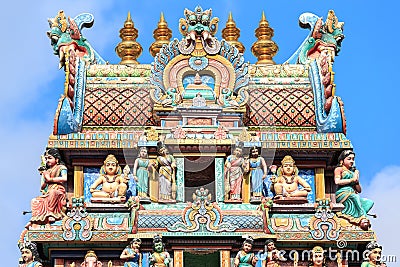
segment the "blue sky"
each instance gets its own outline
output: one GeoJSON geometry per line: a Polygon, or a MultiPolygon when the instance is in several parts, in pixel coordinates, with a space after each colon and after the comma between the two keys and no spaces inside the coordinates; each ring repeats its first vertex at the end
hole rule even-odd
{"type": "Polygon", "coordinates": [[[174,37],[181,38],[178,28],[178,21],[185,7],[193,10],[196,5],[213,9],[213,15],[220,19],[217,37],[221,38],[221,29],[225,26],[230,10],[241,32],[240,40],[246,47],[245,60],[255,64],[256,59],[251,53],[251,46],[256,39],[254,33],[263,12],[275,32],[273,39],[279,46],[279,52],[274,58],[275,62],[282,63],[296,50],[309,31],[298,27],[298,16],[304,12],[311,12],[325,18],[329,9],[333,9],[340,21],[345,21],[344,32],[346,37],[342,44],[342,50],[334,63],[336,93],[344,101],[348,132],[347,137],[351,140],[357,154],[356,160],[364,190],[362,196],[375,200],[374,212],[378,213],[378,219],[372,221],[373,227],[377,232],[379,240],[384,244],[384,254],[400,256],[395,240],[400,239],[396,221],[400,216],[395,214],[397,198],[400,192],[400,164],[399,121],[398,114],[400,91],[395,79],[398,75],[397,67],[400,57],[397,49],[399,38],[396,29],[399,5],[394,1],[376,1],[306,0],[254,1],[250,0],[214,1],[133,1],[25,1],[7,1],[0,10],[2,27],[1,60],[2,85],[0,110],[3,118],[0,133],[2,144],[2,160],[4,172],[2,177],[3,193],[0,199],[0,206],[3,218],[0,222],[3,239],[0,245],[2,253],[2,266],[16,266],[19,253],[16,245],[18,237],[29,217],[23,216],[21,212],[30,208],[30,199],[39,194],[39,177],[36,170],[52,128],[52,121],[59,97],[63,92],[64,71],[58,69],[58,58],[53,55],[46,33],[48,26],[47,18],[54,17],[61,8],[67,15],[73,17],[83,12],[92,13],[96,20],[92,29],[84,29],[83,34],[100,54],[112,64],[118,63],[119,59],[113,50],[120,40],[119,33],[129,10],[139,34],[139,39],[144,51],[138,60],[141,64],[153,61],[147,49],[153,41],[152,33],[163,11],[174,37]]]}

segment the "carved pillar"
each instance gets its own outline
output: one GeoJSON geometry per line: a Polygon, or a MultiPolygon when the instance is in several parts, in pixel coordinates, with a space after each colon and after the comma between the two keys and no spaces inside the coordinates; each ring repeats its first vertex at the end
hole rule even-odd
{"type": "Polygon", "coordinates": [[[215,176],[216,196],[216,201],[219,202],[223,202],[224,200],[224,158],[217,158],[216,156],[215,161],[215,176]]]}
{"type": "Polygon", "coordinates": [[[315,171],[315,183],[316,191],[315,193],[316,199],[324,199],[325,197],[325,187],[324,172],[324,168],[316,168],[315,171]]]}
{"type": "Polygon", "coordinates": [[[245,203],[250,203],[250,173],[246,173],[243,175],[242,192],[242,202],[245,203]]]}
{"type": "Polygon", "coordinates": [[[232,266],[230,264],[230,250],[221,250],[220,253],[220,257],[221,261],[220,266],[223,267],[228,267],[232,266]]]}
{"type": "Polygon", "coordinates": [[[176,201],[179,202],[184,202],[184,186],[185,188],[184,179],[184,158],[182,157],[178,158],[175,158],[177,167],[176,170],[176,185],[177,189],[176,196],[176,201]]]}
{"type": "Polygon", "coordinates": [[[84,177],[83,166],[74,166],[74,198],[79,198],[84,196],[84,177]]]}
{"type": "MultiPolygon", "coordinates": [[[[149,193],[151,201],[156,202],[158,201],[159,193],[158,174],[156,169],[155,168],[151,168],[153,169],[150,172],[149,191],[149,193]]],[[[155,161],[158,160],[155,158],[150,160],[155,161]]]]}
{"type": "Polygon", "coordinates": [[[174,250],[174,260],[173,258],[174,267],[183,267],[183,250],[174,250]]]}

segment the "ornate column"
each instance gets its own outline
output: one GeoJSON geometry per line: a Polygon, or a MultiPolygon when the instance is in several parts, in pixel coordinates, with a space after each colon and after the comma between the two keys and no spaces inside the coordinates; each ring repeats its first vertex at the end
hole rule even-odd
{"type": "Polygon", "coordinates": [[[84,196],[84,179],[83,166],[74,166],[74,198],[79,198],[84,196]]]}
{"type": "Polygon", "coordinates": [[[224,158],[217,158],[216,156],[215,161],[215,181],[216,191],[215,189],[216,195],[216,201],[219,202],[223,202],[224,200],[224,158]]]}
{"type": "Polygon", "coordinates": [[[177,186],[176,198],[177,202],[184,202],[184,189],[185,185],[184,180],[184,158],[182,157],[178,157],[180,158],[175,158],[177,167],[176,170],[176,188],[177,186]]]}
{"type": "Polygon", "coordinates": [[[174,260],[173,258],[174,267],[183,267],[183,250],[174,250],[174,260]]]}
{"type": "Polygon", "coordinates": [[[230,250],[221,250],[220,253],[220,257],[221,261],[220,266],[223,267],[228,267],[232,266],[230,264],[230,250]]]}

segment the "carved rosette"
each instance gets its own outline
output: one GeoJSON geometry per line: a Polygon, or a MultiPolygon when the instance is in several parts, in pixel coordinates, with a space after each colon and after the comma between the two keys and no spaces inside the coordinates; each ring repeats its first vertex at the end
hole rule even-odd
{"type": "Polygon", "coordinates": [[[62,221],[63,236],[64,240],[69,241],[79,240],[82,241],[87,241],[92,238],[93,220],[88,214],[83,206],[76,206],[72,208],[72,209],[62,221]]]}

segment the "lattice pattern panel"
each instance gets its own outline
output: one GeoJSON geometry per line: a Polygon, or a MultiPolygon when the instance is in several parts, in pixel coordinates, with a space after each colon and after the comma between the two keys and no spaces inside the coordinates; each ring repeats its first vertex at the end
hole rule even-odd
{"type": "Polygon", "coordinates": [[[228,223],[235,226],[240,229],[258,229],[262,230],[263,228],[263,220],[261,216],[238,216],[230,215],[228,216],[224,216],[223,219],[223,223],[228,223]]]}
{"type": "Polygon", "coordinates": [[[179,221],[180,222],[182,221],[182,217],[179,215],[139,215],[138,220],[138,228],[167,228],[165,227],[171,226],[175,223],[179,221]]]}
{"type": "Polygon", "coordinates": [[[109,88],[111,87],[102,88],[89,86],[86,88],[83,121],[83,126],[142,126],[155,125],[152,113],[152,103],[147,89],[143,88],[109,88]]]}
{"type": "Polygon", "coordinates": [[[249,103],[252,105],[247,107],[247,111],[244,122],[248,126],[256,126],[297,127],[315,127],[315,112],[312,88],[307,86],[302,88],[283,87],[253,88],[249,89],[250,98],[249,103]]]}

